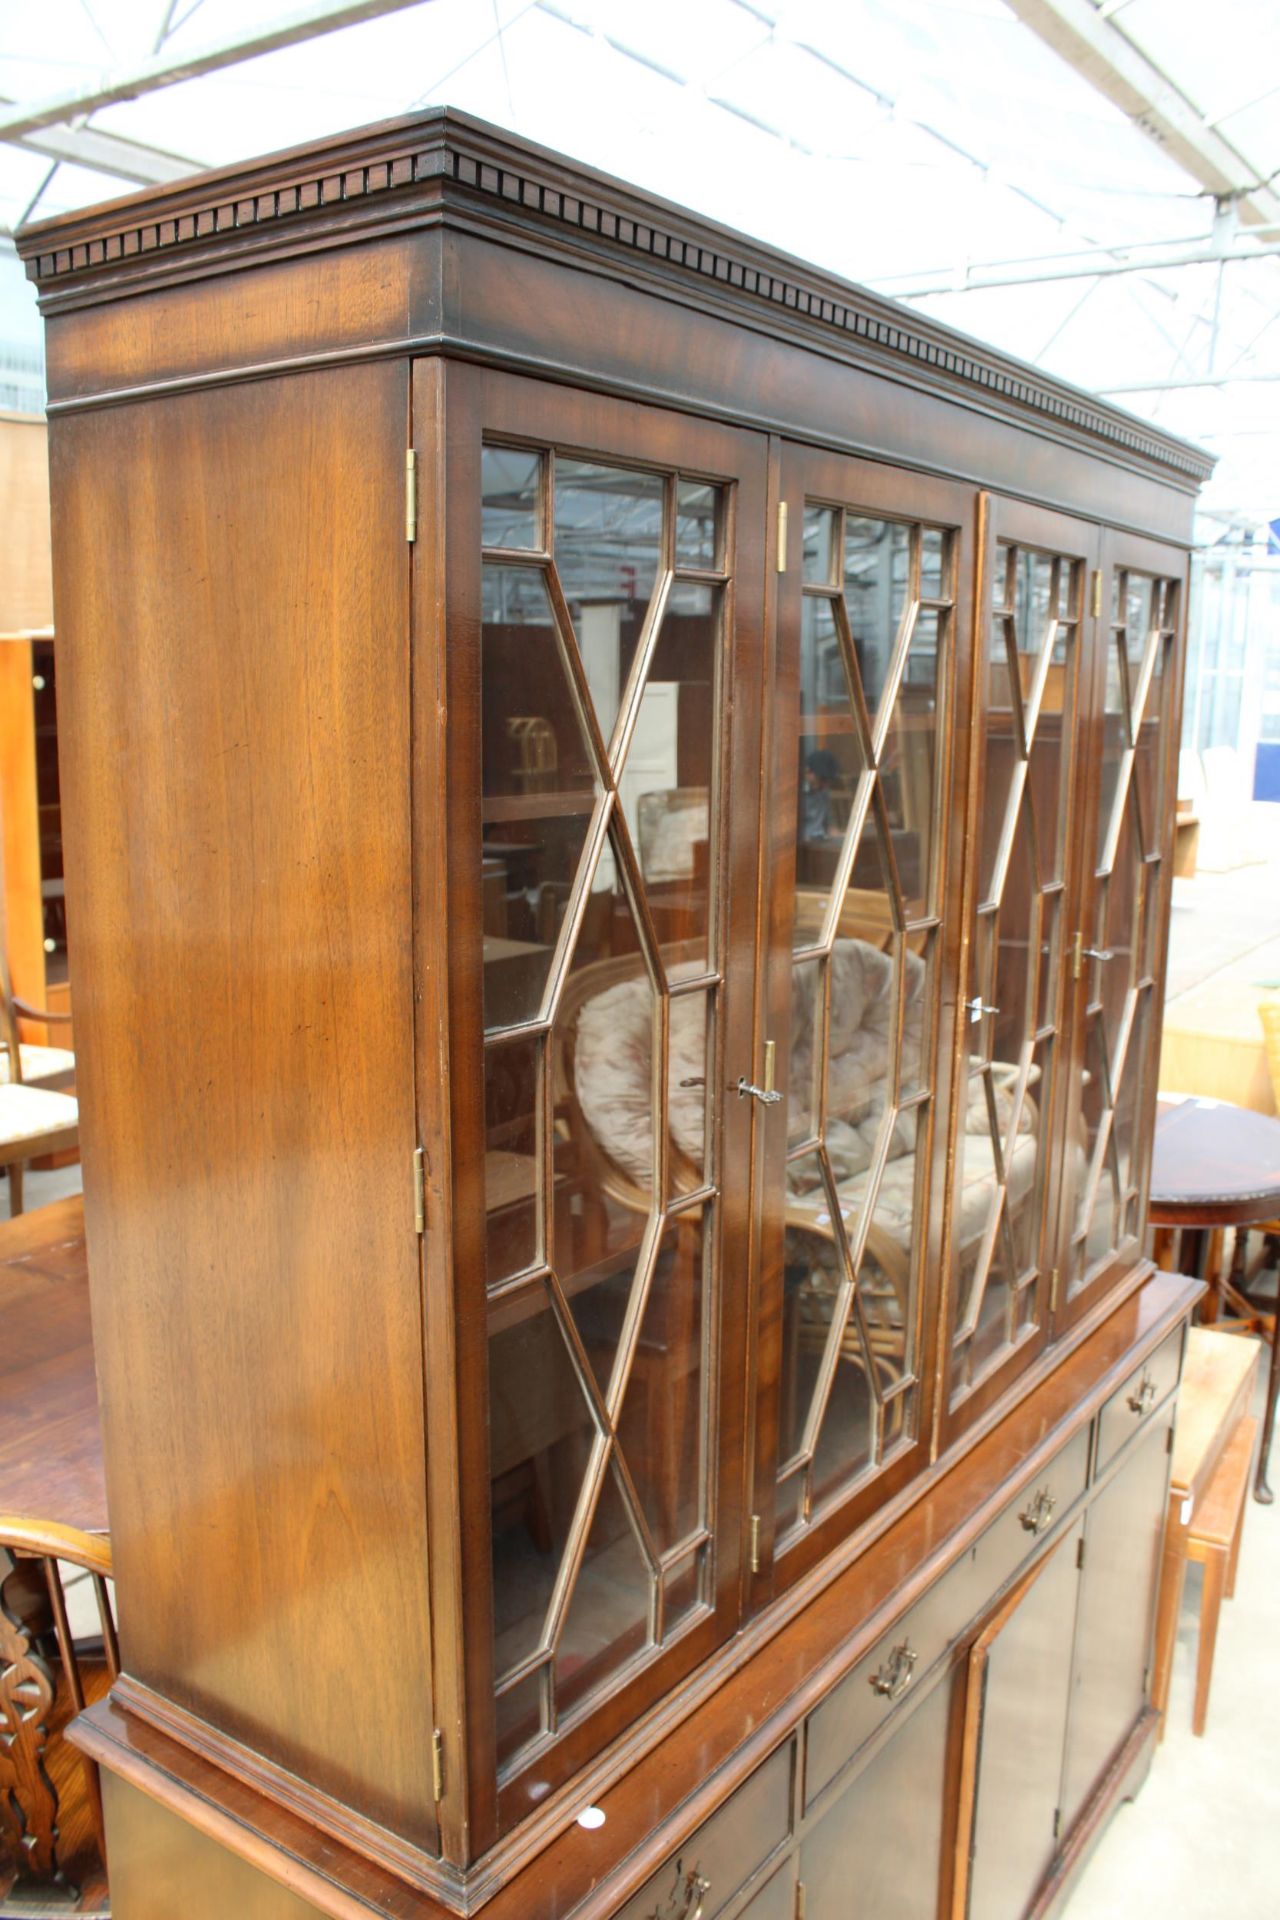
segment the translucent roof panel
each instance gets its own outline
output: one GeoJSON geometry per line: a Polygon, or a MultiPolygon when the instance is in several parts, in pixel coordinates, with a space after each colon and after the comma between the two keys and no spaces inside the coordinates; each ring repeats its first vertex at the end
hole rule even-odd
{"type": "MultiPolygon", "coordinates": [[[[1090,7],[1036,4],[1037,34],[1019,16],[1027,0],[630,0],[386,0],[383,15],[238,60],[235,50],[264,27],[258,0],[0,0],[0,95],[24,108],[66,97],[65,115],[0,146],[0,223],[52,215],[199,167],[225,164],[440,102],[452,103],[892,295],[1209,446],[1222,460],[1207,497],[1215,508],[1253,519],[1274,517],[1280,383],[1280,197],[1268,184],[1280,166],[1280,11],[1271,0],[1090,0],[1090,7]],[[1132,80],[1135,67],[1149,75],[1204,149],[1226,157],[1222,177],[1148,130],[1132,80]],[[149,64],[195,62],[223,48],[222,62],[174,84],[148,85],[149,64]],[[1086,79],[1079,34],[1093,45],[1086,79]]],[[[0,253],[0,405],[39,406],[39,329],[32,296],[11,253],[0,253]]],[[[337,0],[294,0],[293,18],[338,12],[337,0]]]]}

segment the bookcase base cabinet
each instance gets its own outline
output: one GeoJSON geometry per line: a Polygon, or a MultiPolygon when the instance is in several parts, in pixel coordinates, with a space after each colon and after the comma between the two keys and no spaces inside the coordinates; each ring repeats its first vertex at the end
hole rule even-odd
{"type": "MultiPolygon", "coordinates": [[[[1115,1803],[1138,1790],[1159,1725],[1148,1699],[1148,1671],[1184,1324],[1198,1283],[1155,1275],[1097,1330],[1068,1366],[1093,1374],[1094,1392],[1072,1405],[1058,1376],[1031,1393],[1013,1417],[953,1471],[975,1481],[1000,1441],[1022,1456],[998,1499],[970,1507],[971,1485],[939,1489],[942,1511],[974,1515],[950,1540],[932,1540],[906,1517],[723,1685],[711,1727],[677,1725],[642,1770],[599,1794],[599,1824],[570,1823],[545,1851],[492,1895],[486,1913],[572,1915],[594,1920],[840,1920],[852,1910],[912,1920],[1000,1920],[1055,1911],[1115,1803]],[[866,1592],[865,1620],[851,1629],[859,1586],[866,1592]],[[774,1693],[780,1671],[791,1676],[792,1697],[774,1693]],[[815,1613],[844,1619],[837,1639],[815,1613]]],[[[127,1920],[162,1920],[177,1887],[190,1920],[219,1920],[232,1896],[256,1920],[377,1911],[440,1920],[448,1910],[294,1822],[282,1830],[278,1809],[112,1704],[80,1720],[76,1737],[104,1766],[114,1908],[127,1920]]]]}
{"type": "MultiPolygon", "coordinates": [[[[110,1704],[77,1725],[107,1771],[113,1896],[122,1920],[150,1912],[186,1827],[260,1877],[236,1901],[394,1914],[757,1916],[805,1898],[811,1920],[861,1885],[872,1912],[1012,1911],[1059,1875],[1142,1742],[1149,1547],[1188,1290],[1152,1274],[1143,1243],[1166,950],[1192,503],[1210,464],[1197,449],[858,289],[446,109],[70,215],[19,237],[46,318],[61,781],[89,1257],[123,1659],[110,1704]],[[1035,1801],[998,1860],[1011,1791],[1035,1801]],[[1015,1781],[1000,1771],[1013,1740],[1037,1757],[1015,1781]]],[[[187,1912],[241,1875],[192,1862],[187,1912]]]]}

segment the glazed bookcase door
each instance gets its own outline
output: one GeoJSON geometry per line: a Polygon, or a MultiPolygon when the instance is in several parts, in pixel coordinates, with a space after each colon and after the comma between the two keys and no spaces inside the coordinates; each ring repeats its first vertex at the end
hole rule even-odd
{"type": "Polygon", "coordinates": [[[448,583],[451,859],[466,867],[467,892],[451,894],[451,1061],[455,1315],[483,1350],[474,1368],[484,1397],[462,1465],[466,1634],[485,1645],[489,1670],[469,1704],[475,1743],[498,1778],[500,1826],[518,1818],[733,1631],[739,1603],[750,1112],[728,1089],[750,1063],[755,934],[756,816],[729,796],[758,791],[765,455],[763,441],[704,423],[493,374],[449,374],[448,478],[451,551],[468,557],[448,583]]]}
{"type": "Polygon", "coordinates": [[[950,1222],[949,1380],[953,1427],[965,1424],[995,1398],[1044,1345],[1049,1325],[1062,1131],[1064,1030],[1070,973],[1068,889],[1078,801],[1078,733],[1090,582],[1098,537],[1089,526],[1002,499],[987,499],[975,653],[974,799],[967,894],[967,957],[959,1047],[956,1139],[950,1222]]]}
{"type": "Polygon", "coordinates": [[[1079,903],[1072,939],[1075,1028],[1060,1231],[1060,1323],[1071,1322],[1140,1256],[1154,1115],[1171,878],[1170,852],[1176,796],[1186,555],[1143,539],[1111,532],[1104,535],[1100,604],[1091,657],[1088,761],[1093,771],[1082,819],[1079,903]]]}
{"type": "Polygon", "coordinates": [[[764,1587],[785,1584],[920,1468],[926,1451],[946,1131],[944,1002],[957,965],[959,833],[964,811],[950,751],[962,609],[970,596],[972,493],[945,483],[797,447],[785,448],[781,477],[789,527],[778,599],[770,795],[764,839],[769,910],[766,1037],[780,1101],[756,1104],[761,1143],[762,1251],[757,1557],[764,1587]]]}

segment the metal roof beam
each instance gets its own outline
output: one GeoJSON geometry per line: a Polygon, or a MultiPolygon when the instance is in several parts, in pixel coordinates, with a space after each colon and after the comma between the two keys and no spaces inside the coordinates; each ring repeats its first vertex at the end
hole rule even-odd
{"type": "MultiPolygon", "coordinates": [[[[139,184],[162,184],[200,170],[202,162],[88,127],[51,127],[32,134],[10,137],[10,143],[56,161],[83,167],[139,184]]],[[[0,96],[0,108],[16,104],[0,96]]]]}
{"type": "Polygon", "coordinates": [[[1258,169],[1217,131],[1182,88],[1141,51],[1124,29],[1087,0],[1006,0],[1012,12],[1156,143],[1206,190],[1235,204],[1245,225],[1270,224],[1280,220],[1280,195],[1259,177],[1258,169]]]}
{"type": "Polygon", "coordinates": [[[1012,271],[965,267],[958,272],[939,272],[933,277],[905,287],[890,279],[873,280],[867,284],[890,297],[901,300],[1020,286],[1137,274],[1142,275],[1190,266],[1244,264],[1280,256],[1280,244],[1270,244],[1221,250],[1207,245],[1130,260],[1100,259],[1091,263],[1056,268],[1045,264],[1012,271]]]}
{"type": "Polygon", "coordinates": [[[313,0],[312,4],[222,40],[185,52],[167,50],[132,67],[104,73],[94,85],[68,94],[0,109],[0,141],[13,142],[114,104],[267,54],[361,22],[427,2],[423,0],[313,0]]]}

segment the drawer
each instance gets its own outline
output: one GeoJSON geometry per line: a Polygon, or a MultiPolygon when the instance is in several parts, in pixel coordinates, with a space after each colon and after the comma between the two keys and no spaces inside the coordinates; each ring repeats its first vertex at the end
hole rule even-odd
{"type": "Polygon", "coordinates": [[[987,1528],[971,1550],[933,1584],[915,1605],[884,1633],[869,1653],[808,1717],[806,1737],[805,1804],[806,1811],[864,1743],[884,1724],[896,1705],[985,1607],[1047,1532],[1055,1528],[1087,1487],[1090,1428],[1085,1426],[1067,1443],[1032,1482],[987,1528]]]}
{"type": "Polygon", "coordinates": [[[1099,1417],[1099,1431],[1095,1476],[1102,1473],[1127,1441],[1144,1426],[1154,1410],[1161,1405],[1178,1383],[1181,1367],[1183,1330],[1180,1325],[1129,1377],[1104,1404],[1099,1417]]]}
{"type": "Polygon", "coordinates": [[[793,1739],[767,1760],[646,1884],[616,1915],[613,1920],[685,1920],[697,1911],[703,1920],[714,1920],[790,1836],[794,1746],[793,1739]]]}

